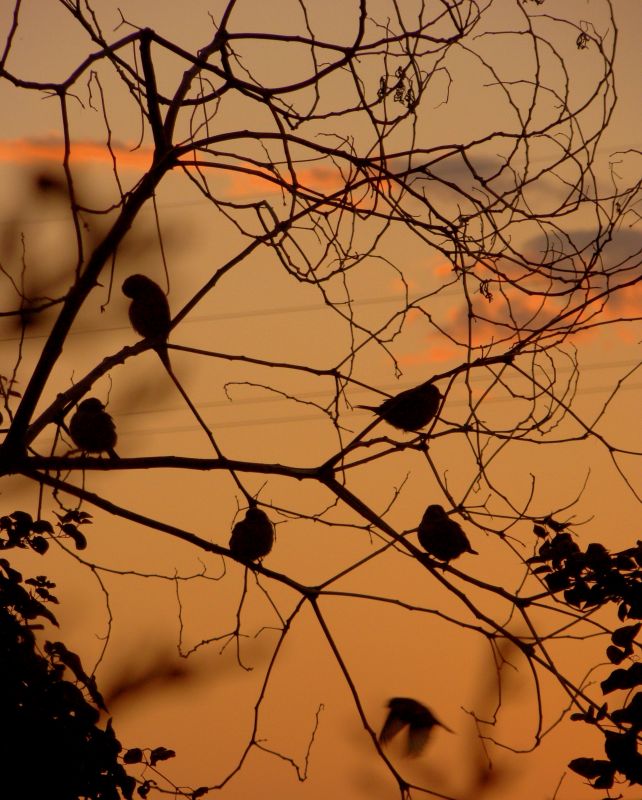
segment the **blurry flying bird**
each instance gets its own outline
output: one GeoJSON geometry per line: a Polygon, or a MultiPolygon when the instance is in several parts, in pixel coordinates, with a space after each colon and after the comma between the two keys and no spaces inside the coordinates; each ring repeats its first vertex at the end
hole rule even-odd
{"type": "Polygon", "coordinates": [[[116,429],[112,417],[105,411],[105,407],[99,399],[91,397],[84,400],[79,404],[69,423],[69,432],[76,446],[82,451],[89,453],[98,453],[107,452],[111,458],[119,458],[114,450],[117,439],[116,429]]]}
{"type": "Polygon", "coordinates": [[[425,383],[404,391],[384,401],[378,406],[356,406],[372,411],[389,424],[399,429],[410,432],[419,430],[426,426],[437,413],[442,396],[436,386],[431,383],[425,383]]]}
{"type": "Polygon", "coordinates": [[[132,299],[129,309],[129,318],[134,330],[144,338],[156,340],[155,349],[167,369],[171,371],[166,343],[169,334],[171,317],[167,298],[159,285],[147,277],[141,274],[134,274],[125,279],[122,285],[122,290],[125,295],[132,299]]]}
{"type": "Polygon", "coordinates": [[[274,538],[274,528],[266,513],[255,507],[249,507],[244,519],[236,523],[233,528],[229,545],[232,556],[243,562],[253,562],[266,556],[272,549],[274,538]]]}
{"type": "Polygon", "coordinates": [[[415,757],[421,754],[427,742],[433,727],[439,725],[452,733],[453,731],[437,719],[427,707],[414,699],[398,697],[389,699],[388,704],[389,711],[383,727],[379,736],[379,743],[386,743],[406,727],[408,728],[406,750],[407,755],[415,757]]]}
{"type": "Polygon", "coordinates": [[[471,546],[469,540],[459,524],[450,518],[441,505],[435,504],[428,506],[418,527],[418,537],[421,545],[427,553],[437,559],[447,562],[457,558],[466,552],[474,554],[478,554],[471,546]]]}

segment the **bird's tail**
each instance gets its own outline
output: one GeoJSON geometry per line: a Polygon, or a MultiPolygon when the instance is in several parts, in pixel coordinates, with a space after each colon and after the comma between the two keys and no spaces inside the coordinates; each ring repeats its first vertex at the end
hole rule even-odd
{"type": "Polygon", "coordinates": [[[155,349],[164,366],[170,374],[173,374],[170,362],[168,349],[166,344],[164,342],[162,345],[158,345],[155,349]]]}

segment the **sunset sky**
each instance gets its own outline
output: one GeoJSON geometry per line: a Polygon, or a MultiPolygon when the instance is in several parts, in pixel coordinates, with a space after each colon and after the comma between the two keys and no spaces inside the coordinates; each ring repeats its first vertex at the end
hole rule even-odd
{"type": "MultiPolygon", "coordinates": [[[[476,408],[488,429],[505,432],[523,423],[533,386],[514,375],[506,391],[483,370],[450,375],[469,356],[498,352],[508,323],[533,331],[569,307],[567,295],[554,294],[574,259],[558,262],[546,280],[523,265],[552,257],[536,224],[506,222],[507,239],[524,260],[501,256],[493,263],[519,284],[472,295],[473,324],[460,272],[420,227],[426,197],[436,217],[465,219],[468,172],[455,153],[423,173],[419,156],[384,159],[385,169],[407,171],[416,196],[396,199],[415,227],[383,224],[373,194],[358,186],[335,235],[300,224],[283,245],[287,264],[267,245],[242,258],[180,321],[170,335],[172,368],[228,458],[305,468],[321,465],[373,420],[366,406],[438,374],[445,399],[429,450],[385,448],[410,437],[381,424],[368,436],[388,438],[359,449],[345,475],[346,487],[411,542],[427,503],[449,504],[443,489],[474,513],[460,520],[480,556],[465,555],[455,566],[478,583],[451,578],[465,596],[519,637],[529,634],[505,599],[481,589],[484,582],[515,592],[526,578],[523,560],[533,553],[532,522],[509,524],[523,510],[531,517],[559,510],[582,547],[597,540],[614,552],[640,539],[640,343],[640,317],[642,283],[634,283],[598,312],[603,325],[571,333],[554,354],[555,391],[572,400],[573,416],[560,419],[557,405],[543,418],[541,442],[488,443],[484,474],[468,438],[449,434],[476,408]],[[327,371],[334,366],[349,378],[335,427],[327,411],[338,387],[327,371]],[[583,435],[594,422],[599,438],[583,435]]],[[[310,586],[335,578],[321,606],[373,731],[381,729],[389,697],[406,696],[425,702],[455,734],[437,728],[421,759],[407,759],[396,741],[385,751],[405,778],[458,800],[584,800],[598,795],[565,767],[574,756],[602,757],[600,737],[588,726],[559,719],[569,700],[550,676],[543,681],[545,736],[539,749],[531,751],[537,722],[533,683],[525,659],[507,644],[501,683],[478,618],[390,538],[315,482],[275,472],[243,472],[240,478],[276,523],[276,544],[263,566],[310,586]],[[500,743],[489,746],[494,766],[487,788],[475,784],[487,761],[478,730],[500,743]],[[499,682],[505,699],[494,727],[473,723],[494,716],[499,682]]],[[[21,552],[14,561],[25,574],[47,574],[58,584],[60,637],[93,668],[106,696],[147,673],[158,673],[141,691],[113,699],[114,726],[124,746],[171,746],[178,755],[160,771],[178,787],[216,786],[235,770],[251,735],[252,715],[284,621],[300,598],[294,589],[164,533],[84,505],[94,516],[86,552],[53,546],[44,560],[21,552]],[[242,596],[241,638],[232,639],[242,596]]],[[[172,315],[178,314],[217,271],[288,211],[290,201],[271,173],[279,145],[244,131],[275,131],[275,121],[262,104],[224,95],[208,120],[181,111],[176,140],[185,146],[179,167],[168,174],[138,218],[79,313],[37,407],[35,417],[108,357],[137,342],[120,288],[124,277],[141,271],[167,289],[172,315]],[[200,151],[187,143],[221,132],[231,137],[200,151]]],[[[393,799],[400,791],[364,729],[340,667],[309,606],[294,617],[261,706],[257,740],[303,769],[310,749],[305,782],[288,761],[256,748],[216,797],[393,799]]],[[[16,310],[19,285],[30,298],[62,298],[71,286],[78,253],[63,176],[64,140],[57,97],[0,83],[0,217],[1,313],[16,310]]],[[[131,95],[111,69],[97,61],[75,85],[70,104],[71,158],[84,250],[90,253],[115,221],[121,196],[133,190],[153,161],[153,141],[131,95]]],[[[472,56],[478,50],[509,80],[530,67],[519,37],[480,37],[435,71],[414,122],[402,120],[387,143],[388,153],[473,141],[515,123],[503,97],[472,56]]],[[[231,528],[248,503],[225,470],[143,469],[60,473],[60,477],[121,507],[227,547],[231,528]]],[[[120,458],[168,456],[214,458],[213,447],[151,349],[117,364],[90,387],[116,421],[120,458]]],[[[619,43],[615,63],[617,105],[595,155],[595,181],[605,192],[640,169],[640,6],[627,0],[614,0],[619,43]]],[[[320,202],[342,190],[348,163],[332,156],[332,147],[367,148],[370,124],[355,113],[333,119],[329,108],[352,103],[346,69],[323,84],[316,121],[292,129],[314,145],[292,144],[299,192],[320,202]]],[[[96,47],[61,2],[24,0],[6,69],[24,81],[62,82],[96,47]]],[[[192,54],[206,45],[227,3],[201,0],[160,9],[155,0],[96,0],[92,5],[108,42],[147,26],[192,54]]],[[[297,42],[271,44],[239,42],[239,68],[273,87],[309,73],[312,61],[297,42]]],[[[1,319],[2,376],[16,372],[22,393],[61,306],[57,304],[28,327],[21,347],[15,316],[1,319]]],[[[238,2],[231,30],[304,36],[305,22],[299,1],[238,2]]],[[[522,14],[563,13],[605,37],[609,25],[602,0],[570,0],[562,12],[544,3],[495,0],[488,26],[518,26],[522,14]]],[[[616,282],[639,277],[642,236],[633,209],[602,249],[601,264],[616,282]]],[[[305,3],[317,38],[344,46],[354,34],[357,2],[305,3]]],[[[542,82],[555,74],[558,54],[571,74],[569,97],[580,97],[595,78],[594,52],[577,49],[574,35],[556,54],[541,48],[542,82]]],[[[606,638],[551,643],[559,663],[578,684],[604,656],[606,638]]],[[[558,247],[589,247],[599,209],[561,217],[558,247]]],[[[38,509],[39,486],[22,476],[3,477],[3,512],[38,509]]],[[[557,172],[543,168],[527,197],[534,215],[554,206],[567,188],[557,172]]],[[[172,97],[187,64],[153,47],[159,92],[172,97]]],[[[358,64],[365,93],[375,94],[382,63],[365,57],[358,64]]],[[[37,455],[52,455],[55,427],[48,424],[32,444],[37,455]]],[[[535,172],[553,159],[558,140],[529,153],[535,172]]],[[[477,168],[491,172],[506,154],[478,148],[477,168]]],[[[544,633],[563,625],[555,613],[533,612],[544,633]]],[[[7,41],[13,3],[0,7],[0,42],[7,41]]],[[[371,6],[379,21],[390,19],[395,4],[380,0],[371,6]]],[[[482,285],[489,273],[482,260],[465,265],[482,285]]],[[[41,514],[52,519],[58,505],[47,488],[41,514]]],[[[381,171],[381,196],[395,197],[395,187],[381,171]]],[[[590,316],[605,285],[587,290],[590,316]]],[[[611,608],[595,617],[602,625],[618,624],[611,608]]],[[[624,800],[638,797],[636,787],[620,786],[624,800]]],[[[55,455],[65,455],[71,445],[57,441],[55,455]]],[[[279,174],[292,178],[284,157],[279,174]]],[[[302,91],[301,106],[316,101],[302,91]]],[[[581,121],[591,130],[592,110],[581,121]]]]}

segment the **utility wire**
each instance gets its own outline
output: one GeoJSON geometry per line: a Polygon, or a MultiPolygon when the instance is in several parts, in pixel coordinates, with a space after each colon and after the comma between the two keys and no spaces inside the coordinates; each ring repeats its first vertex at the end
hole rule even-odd
{"type": "MultiPolygon", "coordinates": [[[[218,422],[213,425],[217,430],[280,424],[303,423],[326,421],[320,414],[304,414],[297,416],[292,415],[257,419],[236,420],[225,422],[218,422]]],[[[141,429],[119,431],[119,437],[131,435],[162,435],[194,431],[199,430],[198,425],[190,425],[169,427],[163,426],[141,429]]],[[[578,396],[602,393],[612,391],[613,385],[607,384],[578,391],[578,396]]],[[[486,399],[483,404],[500,404],[510,402],[514,402],[515,398],[508,397],[486,399]]],[[[137,411],[135,412],[125,412],[114,415],[117,419],[137,414],[166,413],[158,411],[149,412],[137,411]]],[[[642,389],[642,383],[621,386],[619,392],[637,390],[642,389]]],[[[346,417],[363,416],[371,412],[360,409],[343,414],[346,417]]],[[[469,404],[464,400],[449,401],[449,407],[464,407],[469,404]]],[[[201,408],[226,405],[225,401],[214,403],[194,404],[201,408]]],[[[313,394],[299,395],[300,398],[313,396],[313,394]]],[[[237,405],[236,401],[227,406],[237,405]]],[[[284,402],[287,398],[277,398],[284,402]]],[[[244,401],[249,404],[254,401],[244,401]]],[[[270,397],[267,402],[273,401],[270,397]]]]}
{"type": "MultiPolygon", "coordinates": [[[[306,313],[323,310],[330,310],[331,306],[325,303],[285,306],[268,309],[258,309],[251,311],[228,312],[188,317],[181,322],[181,326],[191,324],[232,319],[242,319],[264,317],[298,313],[306,313]]],[[[404,296],[397,294],[349,301],[337,301],[332,304],[338,307],[347,306],[364,306],[390,303],[400,300],[405,300],[404,296]]],[[[127,330],[131,330],[131,324],[124,324],[110,327],[72,329],[69,333],[69,337],[84,335],[95,335],[127,330]]],[[[23,340],[28,341],[48,338],[49,333],[35,333],[32,335],[26,334],[23,340]]],[[[438,298],[454,295],[460,293],[459,287],[439,293],[438,298]]],[[[0,343],[21,341],[21,336],[0,337],[0,343]]],[[[430,292],[408,298],[408,305],[412,304],[418,300],[425,299],[430,292]]]]}

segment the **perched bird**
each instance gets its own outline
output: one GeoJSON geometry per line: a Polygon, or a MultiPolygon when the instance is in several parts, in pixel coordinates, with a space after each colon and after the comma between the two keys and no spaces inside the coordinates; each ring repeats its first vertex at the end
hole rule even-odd
{"type": "Polygon", "coordinates": [[[469,540],[459,524],[450,518],[441,505],[434,504],[428,506],[418,527],[418,537],[421,545],[429,555],[442,561],[449,562],[467,552],[474,554],[478,554],[471,546],[469,540]]]}
{"type": "Polygon", "coordinates": [[[107,452],[111,458],[119,458],[114,450],[117,439],[116,429],[112,417],[105,411],[105,407],[99,399],[92,397],[84,400],[79,404],[69,423],[69,432],[74,442],[79,449],[88,453],[98,453],[107,452]]]}
{"type": "Polygon", "coordinates": [[[425,383],[404,391],[384,401],[378,406],[358,406],[372,411],[392,426],[405,431],[417,431],[426,426],[437,413],[442,396],[436,386],[431,383],[425,383]]]}
{"type": "Polygon", "coordinates": [[[129,318],[134,330],[143,337],[158,341],[155,348],[164,365],[171,371],[166,343],[169,334],[171,317],[167,298],[159,285],[147,277],[141,274],[134,274],[125,279],[122,285],[122,290],[125,295],[132,299],[129,309],[129,318]]]}
{"type": "Polygon", "coordinates": [[[439,725],[452,733],[453,731],[438,720],[426,706],[416,700],[409,698],[398,697],[389,699],[388,704],[389,711],[379,737],[379,743],[386,743],[406,727],[408,728],[406,751],[407,755],[415,757],[421,754],[427,742],[433,727],[439,725]]]}
{"type": "Polygon", "coordinates": [[[253,562],[266,556],[272,549],[274,538],[274,528],[266,513],[255,507],[249,507],[244,519],[236,523],[233,528],[229,545],[232,555],[242,562],[253,562]]]}

